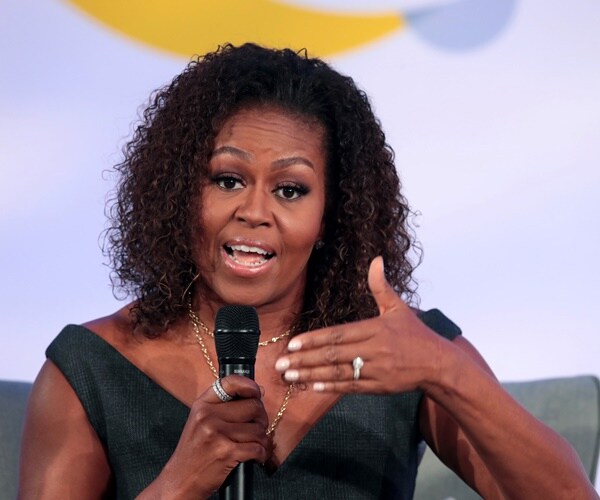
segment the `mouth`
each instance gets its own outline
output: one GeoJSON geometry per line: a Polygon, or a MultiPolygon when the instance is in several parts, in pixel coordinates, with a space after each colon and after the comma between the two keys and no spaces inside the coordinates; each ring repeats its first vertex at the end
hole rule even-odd
{"type": "Polygon", "coordinates": [[[238,264],[248,267],[257,267],[262,265],[274,257],[276,253],[269,252],[263,248],[241,244],[225,244],[223,247],[227,255],[238,264]]]}

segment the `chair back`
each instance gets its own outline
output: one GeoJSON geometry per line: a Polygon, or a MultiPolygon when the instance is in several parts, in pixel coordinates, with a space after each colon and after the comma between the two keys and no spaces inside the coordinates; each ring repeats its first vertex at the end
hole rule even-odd
{"type": "MultiPolygon", "coordinates": [[[[531,381],[503,383],[504,388],[532,414],[552,428],[568,440],[577,452],[592,483],[595,482],[600,444],[600,380],[594,376],[578,376],[531,381]]],[[[469,500],[481,498],[439,460],[431,450],[427,448],[419,467],[414,500],[469,500]]]]}
{"type": "Polygon", "coordinates": [[[32,384],[26,382],[4,381],[0,380],[0,500],[12,500],[16,497],[17,491],[20,445],[26,406],[32,384]]]}

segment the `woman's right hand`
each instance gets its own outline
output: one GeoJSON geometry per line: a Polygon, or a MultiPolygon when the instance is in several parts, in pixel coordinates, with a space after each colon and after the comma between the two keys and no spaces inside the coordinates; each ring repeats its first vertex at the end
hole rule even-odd
{"type": "Polygon", "coordinates": [[[271,450],[270,441],[266,434],[268,419],[262,400],[260,387],[251,379],[236,375],[231,375],[221,379],[222,388],[235,399],[223,403],[210,385],[194,402],[186,424],[174,453],[157,479],[139,498],[156,498],[156,493],[168,491],[168,496],[180,498],[207,498],[220,487],[234,467],[240,463],[253,460],[263,464],[270,456],[271,450]]]}

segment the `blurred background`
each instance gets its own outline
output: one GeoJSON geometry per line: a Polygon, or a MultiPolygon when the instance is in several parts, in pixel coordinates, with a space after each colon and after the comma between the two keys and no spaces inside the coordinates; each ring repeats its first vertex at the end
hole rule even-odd
{"type": "Polygon", "coordinates": [[[150,92],[180,72],[193,54],[213,50],[219,43],[251,40],[274,46],[305,47],[353,78],[368,93],[396,154],[397,166],[409,201],[418,214],[414,221],[425,254],[417,273],[422,308],[438,307],[454,320],[483,354],[501,380],[526,380],[578,374],[600,374],[599,259],[600,251],[600,3],[587,0],[478,0],[474,1],[332,0],[127,1],[101,0],[0,0],[0,235],[0,301],[4,323],[0,353],[0,378],[32,381],[44,360],[44,349],[63,326],[105,315],[124,305],[113,297],[101,248],[105,200],[115,180],[107,171],[121,159],[120,150],[150,92]]]}

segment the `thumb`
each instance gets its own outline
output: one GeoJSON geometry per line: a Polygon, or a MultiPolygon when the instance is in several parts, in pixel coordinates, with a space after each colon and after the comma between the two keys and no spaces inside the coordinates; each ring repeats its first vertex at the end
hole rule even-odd
{"type": "Polygon", "coordinates": [[[400,300],[396,293],[385,278],[383,258],[379,255],[370,264],[368,275],[368,282],[369,288],[378,306],[380,314],[383,314],[387,311],[398,307],[400,300]]]}

